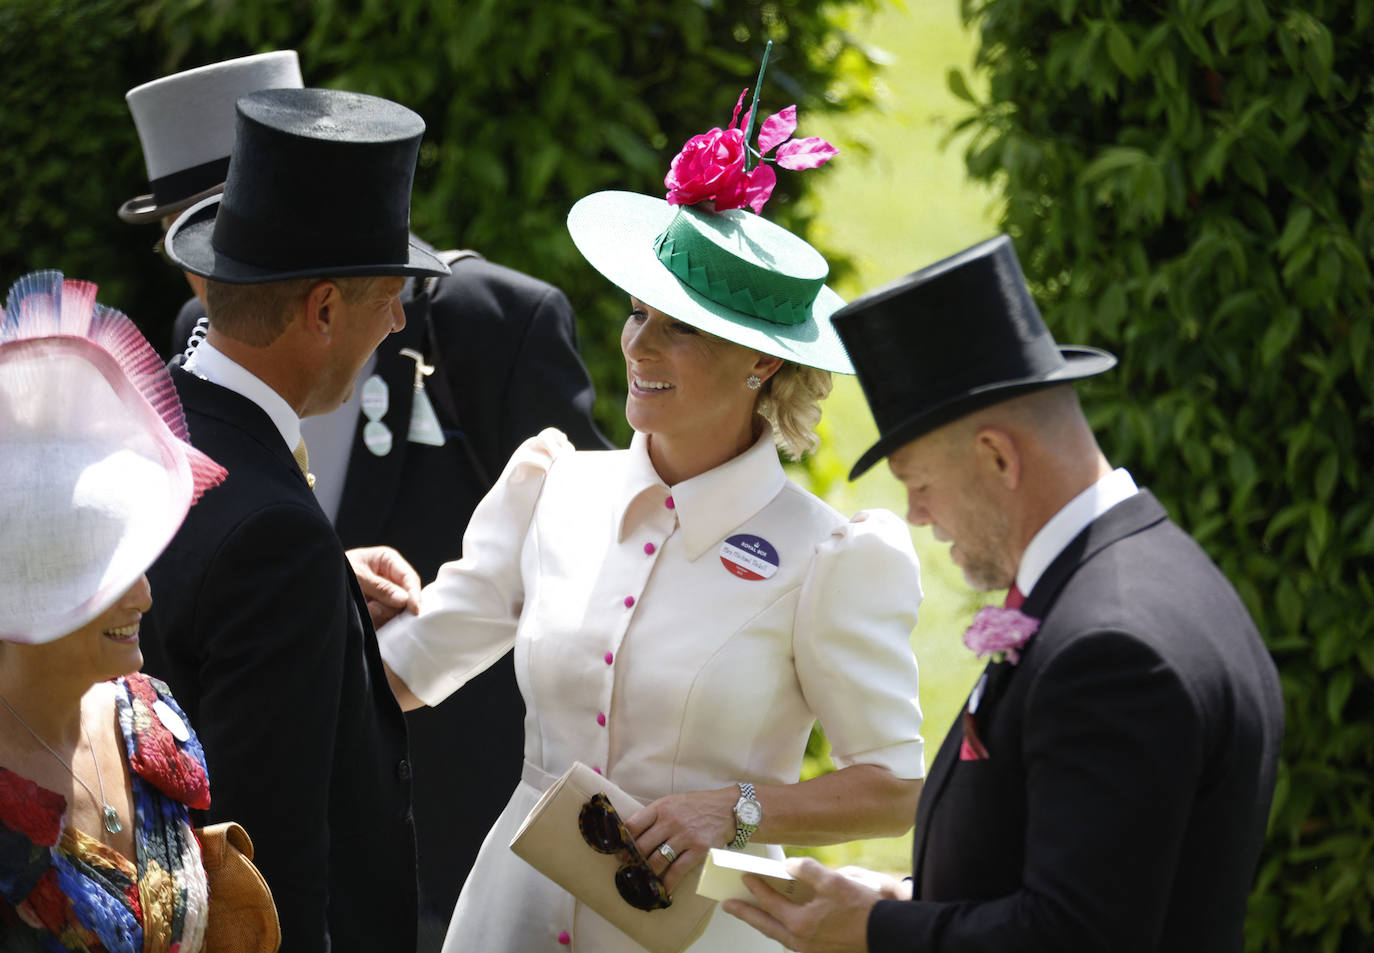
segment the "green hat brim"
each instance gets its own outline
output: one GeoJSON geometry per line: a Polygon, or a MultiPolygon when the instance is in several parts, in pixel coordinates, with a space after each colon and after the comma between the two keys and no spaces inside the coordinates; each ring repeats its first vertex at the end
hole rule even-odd
{"type": "MultiPolygon", "coordinates": [[[[776,324],[715,302],[681,282],[657,257],[654,243],[679,210],[661,198],[625,191],[603,191],[584,197],[573,206],[568,217],[568,229],[577,248],[595,269],[627,294],[676,319],[733,343],[796,363],[850,375],[855,370],[829,318],[846,303],[826,285],[817,295],[808,319],[792,325],[776,324]]],[[[757,230],[759,240],[766,240],[766,230],[779,227],[750,213],[740,219],[742,228],[757,230]]]]}

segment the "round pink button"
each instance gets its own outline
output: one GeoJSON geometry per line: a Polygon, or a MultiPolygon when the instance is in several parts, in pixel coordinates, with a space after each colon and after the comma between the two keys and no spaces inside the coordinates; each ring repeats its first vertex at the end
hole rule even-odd
{"type": "Polygon", "coordinates": [[[671,510],[675,508],[675,501],[671,495],[666,498],[664,503],[665,507],[671,510]]]}
{"type": "Polygon", "coordinates": [[[604,713],[598,713],[597,718],[598,725],[605,727],[607,719],[604,713]]]}
{"type": "Polygon", "coordinates": [[[656,549],[655,545],[651,542],[646,542],[643,548],[645,555],[652,555],[656,549]]]}
{"type": "Polygon", "coordinates": [[[559,933],[557,938],[559,943],[566,946],[571,944],[571,938],[569,933],[565,931],[559,933]]]}
{"type": "Polygon", "coordinates": [[[633,596],[626,596],[624,599],[624,604],[626,608],[630,608],[635,604],[635,600],[633,596]]]}
{"type": "Polygon", "coordinates": [[[613,663],[614,655],[610,652],[605,652],[604,658],[605,664],[610,665],[613,663]]]}

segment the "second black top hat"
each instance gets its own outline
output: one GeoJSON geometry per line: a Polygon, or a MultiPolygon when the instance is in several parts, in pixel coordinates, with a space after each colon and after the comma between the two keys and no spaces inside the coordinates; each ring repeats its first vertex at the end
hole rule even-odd
{"type": "Polygon", "coordinates": [[[224,192],[190,207],[172,226],[164,243],[170,258],[187,271],[225,283],[250,284],[301,277],[447,275],[448,267],[409,240],[410,193],[424,122],[415,112],[389,100],[357,93],[325,89],[270,89],[248,94],[238,100],[236,133],[224,192]]]}
{"type": "Polygon", "coordinates": [[[880,432],[880,438],[856,463],[849,477],[854,479],[892,451],[945,423],[1028,390],[1101,373],[1116,365],[1116,357],[1093,347],[1056,345],[1032,298],[1009,237],[1001,235],[906,276],[853,301],[834,315],[833,323],[848,352],[880,432]]]}

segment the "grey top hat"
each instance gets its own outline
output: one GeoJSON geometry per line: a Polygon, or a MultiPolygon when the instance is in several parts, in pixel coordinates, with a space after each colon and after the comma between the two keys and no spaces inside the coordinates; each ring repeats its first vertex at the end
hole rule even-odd
{"type": "Polygon", "coordinates": [[[1116,365],[1116,357],[1098,348],[1056,344],[1030,294],[1010,239],[1003,234],[867,293],[836,313],[833,323],[851,358],[880,433],[879,440],[863,454],[850,473],[851,480],[901,446],[946,423],[1021,393],[1101,373],[1116,365]]]}
{"type": "Polygon", "coordinates": [[[125,97],[140,139],[151,191],[127,200],[118,211],[119,218],[135,224],[154,221],[178,213],[198,201],[220,191],[225,180],[235,131],[235,103],[241,95],[268,88],[302,88],[303,82],[296,52],[288,50],[257,54],[198,67],[154,80],[127,91],[125,97]]]}
{"type": "Polygon", "coordinates": [[[409,211],[412,180],[424,124],[419,114],[389,100],[338,89],[266,89],[242,97],[237,104],[237,131],[223,195],[208,197],[185,211],[168,231],[164,245],[171,260],[186,271],[224,283],[249,284],[307,277],[448,275],[448,267],[409,239],[409,211]]]}

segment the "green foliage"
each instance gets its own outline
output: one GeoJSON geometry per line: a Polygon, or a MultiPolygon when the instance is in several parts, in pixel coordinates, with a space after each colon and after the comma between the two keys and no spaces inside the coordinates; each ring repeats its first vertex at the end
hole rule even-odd
{"type": "Polygon", "coordinates": [[[974,134],[965,159],[973,176],[1002,185],[1008,199],[1004,219],[1057,338],[1110,348],[1122,358],[1119,370],[1083,386],[1110,457],[1131,467],[1218,561],[1248,605],[1280,666],[1288,722],[1270,832],[1249,910],[1249,951],[1356,951],[1374,946],[1374,493],[1371,425],[1374,421],[1374,284],[1369,270],[1374,241],[1374,5],[1370,0],[1314,0],[1286,7],[1259,0],[1167,0],[1152,5],[1111,0],[964,0],[964,16],[982,31],[978,62],[991,81],[987,101],[977,101],[962,76],[951,76],[951,91],[975,105],[964,128],[974,134]]]}
{"type": "MultiPolygon", "coordinates": [[[[141,50],[131,15],[133,0],[92,0],[83,4],[60,4],[45,0],[3,0],[0,4],[0,215],[0,296],[19,275],[36,268],[57,268],[73,276],[101,280],[103,301],[124,303],[130,310],[140,268],[153,273],[174,291],[180,281],[167,281],[166,265],[159,274],[149,251],[158,236],[150,230],[135,232],[114,217],[119,204],[146,186],[146,176],[122,91],[135,84],[125,79],[139,74],[141,50]]],[[[169,298],[163,308],[176,309],[169,298]]]]}
{"type": "MultiPolygon", "coordinates": [[[[624,379],[617,338],[627,306],[621,295],[583,262],[568,238],[563,222],[573,201],[595,190],[613,188],[661,194],[669,160],[689,136],[726,123],[741,89],[753,85],[765,41],[775,41],[760,107],[761,117],[798,102],[802,135],[808,134],[808,118],[869,105],[874,62],[844,31],[845,16],[878,0],[762,0],[460,0],[5,0],[0,5],[0,56],[5,64],[0,187],[9,213],[0,240],[0,278],[7,282],[34,267],[55,267],[102,284],[102,298],[128,311],[161,344],[186,288],[149,250],[158,236],[154,227],[137,229],[114,218],[117,206],[146,187],[138,143],[121,94],[138,83],[194,66],[271,49],[296,48],[307,84],[351,89],[396,99],[421,113],[427,124],[411,217],[415,232],[438,247],[467,247],[564,288],[578,310],[585,358],[598,385],[600,421],[624,441],[624,379]]],[[[766,215],[805,234],[811,214],[803,198],[809,176],[783,172],[766,215]]]]}

